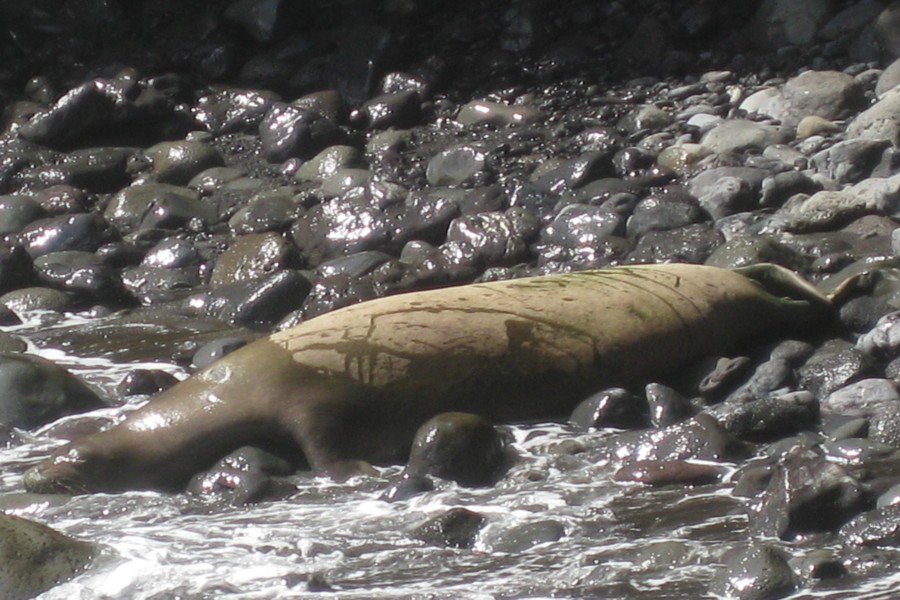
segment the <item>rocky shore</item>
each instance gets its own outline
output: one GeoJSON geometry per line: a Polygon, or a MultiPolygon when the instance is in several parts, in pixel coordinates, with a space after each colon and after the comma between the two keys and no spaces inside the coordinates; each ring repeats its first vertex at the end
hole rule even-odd
{"type": "Polygon", "coordinates": [[[900,2],[767,0],[760,2],[465,2],[452,7],[415,0],[371,2],[66,2],[0,2],[0,108],[0,318],[7,327],[37,315],[49,325],[78,314],[78,323],[0,339],[0,443],[13,447],[22,434],[70,413],[119,404],[124,396],[153,393],[175,382],[168,374],[140,368],[124,378],[115,397],[102,397],[48,362],[18,354],[29,344],[78,356],[172,363],[192,370],[259,336],[341,307],[388,294],[470,282],[641,263],[687,262],[731,268],[770,261],[796,271],[834,299],[836,324],[813,339],[788,340],[707,360],[686,375],[642,389],[598,391],[571,419],[578,430],[620,428],[628,431],[568,445],[573,459],[611,463],[619,485],[724,486],[743,508],[752,543],[721,555],[711,593],[749,599],[782,597],[804,588],[836,589],[893,572],[900,563],[900,239],[900,2]]]}

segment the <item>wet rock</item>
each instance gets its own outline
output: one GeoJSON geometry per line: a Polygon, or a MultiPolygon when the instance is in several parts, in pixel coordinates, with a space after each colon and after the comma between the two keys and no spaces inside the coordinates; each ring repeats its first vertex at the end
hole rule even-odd
{"type": "Polygon", "coordinates": [[[700,209],[695,199],[685,194],[669,193],[651,195],[638,202],[627,222],[627,233],[629,237],[634,238],[640,237],[650,231],[665,231],[683,227],[702,220],[700,209]]]}
{"type": "Polygon", "coordinates": [[[472,101],[461,107],[456,119],[461,125],[469,125],[488,124],[496,126],[506,126],[516,124],[529,124],[537,122],[542,118],[540,111],[532,107],[524,106],[509,106],[501,104],[483,101],[472,101]]]}
{"type": "Polygon", "coordinates": [[[822,400],[822,411],[850,416],[872,417],[890,406],[900,406],[900,392],[896,382],[887,379],[877,378],[866,378],[837,389],[822,400]]]}
{"type": "Polygon", "coordinates": [[[31,258],[22,246],[1,246],[0,251],[0,294],[35,283],[34,278],[31,258]]]}
{"type": "Polygon", "coordinates": [[[667,461],[637,461],[629,464],[619,469],[614,476],[614,481],[643,483],[654,486],[677,485],[703,485],[717,482],[723,474],[723,469],[712,465],[693,463],[681,460],[671,460],[667,461]]]}
{"type": "Polygon", "coordinates": [[[275,103],[270,108],[259,125],[259,132],[262,155],[271,162],[282,162],[292,157],[311,158],[326,147],[341,141],[342,135],[332,122],[319,114],[282,103],[275,103]]]}
{"type": "Polygon", "coordinates": [[[571,204],[564,207],[542,231],[538,250],[545,257],[564,257],[564,260],[590,263],[592,258],[599,254],[598,250],[614,236],[623,236],[625,227],[623,219],[617,214],[604,208],[579,204],[571,204]]]}
{"type": "Polygon", "coordinates": [[[492,485],[500,478],[508,467],[508,456],[503,439],[492,425],[480,417],[466,413],[444,413],[431,419],[421,426],[417,432],[405,471],[414,476],[430,475],[455,481],[461,485],[475,487],[492,485]]]}
{"type": "Polygon", "coordinates": [[[228,222],[230,229],[237,235],[252,233],[262,233],[268,231],[285,231],[302,213],[302,206],[295,200],[293,192],[290,188],[272,190],[263,190],[254,194],[249,201],[235,212],[228,222]]]}
{"type": "Polygon", "coordinates": [[[161,229],[174,230],[185,227],[191,230],[200,230],[217,222],[218,218],[215,206],[202,200],[193,197],[189,194],[177,193],[164,193],[151,199],[141,217],[138,229],[143,230],[161,229]]]}
{"type": "MultiPolygon", "coordinates": [[[[439,188],[432,193],[410,193],[403,202],[395,207],[395,220],[393,237],[396,244],[412,240],[439,243],[446,239],[451,222],[460,215],[461,209],[460,205],[464,199],[445,193],[449,190],[439,188]]],[[[520,224],[517,219],[513,223],[520,224]]]]}
{"type": "Polygon", "coordinates": [[[251,447],[244,447],[228,455],[207,471],[195,475],[187,485],[187,491],[195,495],[216,498],[232,505],[239,506],[266,500],[280,499],[296,490],[295,486],[276,480],[272,476],[283,476],[291,474],[293,470],[288,462],[263,450],[251,447]]]}
{"type": "Polygon", "coordinates": [[[189,297],[186,302],[191,308],[234,324],[263,329],[271,327],[293,311],[300,309],[313,286],[304,274],[296,270],[286,269],[252,280],[243,280],[221,285],[207,292],[189,297]]]}
{"type": "Polygon", "coordinates": [[[467,549],[472,547],[479,532],[485,524],[486,518],[479,513],[463,508],[452,508],[447,511],[430,519],[415,529],[412,535],[428,544],[445,547],[467,549]]]}
{"type": "Polygon", "coordinates": [[[462,216],[453,220],[447,231],[446,242],[451,243],[466,244],[470,246],[485,266],[499,266],[511,264],[519,261],[527,255],[529,243],[538,232],[539,223],[529,211],[521,209],[512,208],[504,212],[493,212],[462,216]]]}
{"type": "Polygon", "coordinates": [[[350,116],[351,122],[365,126],[371,129],[384,129],[390,127],[409,127],[418,123],[421,115],[420,105],[421,101],[418,93],[410,90],[401,92],[382,94],[364,102],[357,111],[353,111],[350,116]]]}
{"type": "Polygon", "coordinates": [[[325,198],[331,198],[343,195],[351,191],[355,193],[356,190],[366,188],[373,178],[373,173],[365,169],[347,168],[341,168],[324,179],[319,187],[319,191],[325,198]]]}
{"type": "Polygon", "coordinates": [[[38,202],[48,216],[57,216],[63,214],[77,213],[84,212],[87,206],[87,194],[81,189],[68,185],[58,185],[49,187],[38,192],[33,196],[34,200],[38,202]]]}
{"type": "Polygon", "coordinates": [[[269,232],[239,236],[218,259],[211,275],[210,285],[214,287],[261,278],[286,268],[294,267],[297,261],[295,248],[279,234],[269,232]]]}
{"type": "Polygon", "coordinates": [[[217,135],[241,132],[248,133],[256,131],[260,122],[274,103],[280,100],[279,95],[268,91],[235,89],[222,89],[200,98],[193,110],[195,120],[203,125],[212,133],[217,135]]]}
{"type": "Polygon", "coordinates": [[[465,145],[447,149],[439,153],[429,161],[426,171],[426,178],[431,185],[438,186],[458,186],[475,181],[478,176],[484,171],[486,164],[486,153],[475,146],[465,145]]]}
{"type": "Polygon", "coordinates": [[[792,570],[806,581],[813,581],[833,580],[843,578],[849,573],[840,556],[830,549],[812,550],[803,556],[795,556],[789,560],[792,570]]]}
{"type": "MultiPolygon", "coordinates": [[[[124,188],[111,199],[104,212],[105,219],[122,233],[131,233],[144,223],[146,215],[152,215],[146,221],[145,226],[164,224],[163,219],[167,207],[196,207],[194,212],[209,219],[214,219],[212,208],[202,205],[198,192],[182,187],[159,183],[147,183],[149,184],[134,185],[124,188]]],[[[170,226],[177,226],[174,222],[170,226]]]]}
{"type": "Polygon", "coordinates": [[[73,577],[87,569],[100,550],[96,545],[69,537],[39,523],[10,515],[0,514],[0,596],[13,600],[26,600],[34,597],[73,577]]]}
{"type": "Polygon", "coordinates": [[[600,178],[614,175],[609,152],[597,151],[592,151],[562,162],[555,166],[549,165],[542,165],[531,175],[537,189],[554,193],[561,193],[578,189],[600,178]]]}
{"type": "Polygon", "coordinates": [[[86,83],[71,90],[60,98],[53,106],[36,114],[18,130],[18,135],[29,141],[57,148],[69,146],[83,141],[85,137],[107,124],[114,108],[114,99],[105,93],[100,82],[95,81],[86,83]]]}
{"type": "Polygon", "coordinates": [[[65,369],[47,360],[35,356],[20,354],[0,354],[0,424],[28,429],[49,423],[63,416],[102,407],[103,403],[94,391],[65,369]]]}
{"type": "Polygon", "coordinates": [[[75,251],[65,251],[46,254],[35,259],[34,267],[40,281],[49,285],[74,294],[83,295],[102,301],[122,301],[122,284],[114,270],[99,257],[92,253],[75,251]]]}
{"type": "Polygon", "coordinates": [[[105,235],[102,222],[94,214],[80,213],[59,216],[36,220],[22,230],[19,236],[20,241],[30,256],[37,257],[51,253],[66,251],[94,251],[105,241],[105,235]]]}
{"type": "Polygon", "coordinates": [[[702,413],[692,418],[667,428],[640,432],[626,432],[617,436],[610,442],[609,449],[610,456],[620,461],[653,460],[684,460],[691,459],[717,461],[743,456],[747,450],[746,446],[724,430],[712,416],[702,413]]]}
{"type": "Polygon", "coordinates": [[[360,277],[368,274],[380,266],[392,260],[391,256],[382,252],[372,251],[367,251],[348,256],[331,260],[321,264],[316,270],[316,274],[324,278],[337,276],[356,277],[360,277]]]}
{"type": "Polygon", "coordinates": [[[633,251],[629,253],[625,261],[629,264],[636,264],[670,262],[682,262],[698,264],[702,264],[723,241],[721,233],[712,229],[709,225],[701,223],[664,231],[650,231],[641,237],[633,251]]]}
{"type": "Polygon", "coordinates": [[[31,223],[45,216],[45,212],[38,202],[31,198],[26,196],[12,195],[14,196],[0,196],[0,235],[19,232],[31,223]]]}
{"type": "Polygon", "coordinates": [[[279,330],[289,327],[298,323],[300,318],[308,319],[359,302],[375,298],[378,294],[370,280],[344,275],[336,275],[315,281],[304,302],[300,314],[292,313],[298,320],[287,318],[277,325],[279,330]]]}
{"type": "Polygon", "coordinates": [[[302,165],[296,172],[294,177],[298,180],[322,181],[336,174],[343,169],[364,167],[365,164],[359,151],[355,147],[344,145],[333,145],[320,152],[302,165]]]}
{"type": "Polygon", "coordinates": [[[795,589],[796,585],[793,573],[785,556],[780,550],[770,545],[753,543],[748,548],[733,552],[726,560],[726,564],[717,572],[711,586],[711,591],[719,596],[744,600],[772,600],[790,595],[795,589]]]}
{"type": "Polygon", "coordinates": [[[870,507],[874,502],[860,483],[842,467],[829,461],[809,449],[795,449],[790,451],[775,465],[773,474],[766,489],[749,508],[751,527],[757,533],[789,539],[800,533],[815,531],[835,531],[856,515],[870,507]]]}
{"type": "Polygon", "coordinates": [[[176,185],[186,185],[198,174],[207,169],[224,165],[223,157],[217,149],[205,143],[197,141],[177,141],[173,142],[162,142],[148,148],[145,153],[152,163],[152,172],[157,182],[176,185]]]}
{"type": "Polygon", "coordinates": [[[647,401],[621,388],[611,388],[597,393],[582,401],[574,410],[569,420],[582,430],[608,427],[626,429],[637,429],[649,426],[649,418],[647,401]]]}
{"type": "Polygon", "coordinates": [[[69,185],[89,191],[99,193],[114,192],[132,181],[129,169],[129,163],[136,150],[128,148],[88,148],[70,152],[62,156],[60,160],[52,164],[43,165],[32,170],[23,171],[20,175],[23,184],[35,187],[55,187],[59,185],[69,185]]]}
{"type": "Polygon", "coordinates": [[[174,269],[195,266],[201,258],[194,243],[173,237],[167,237],[148,250],[141,261],[141,265],[166,269],[174,269]]]}
{"type": "Polygon", "coordinates": [[[807,263],[806,257],[794,249],[780,242],[773,236],[762,235],[732,238],[714,250],[704,263],[708,265],[724,268],[737,268],[762,263],[773,263],[795,270],[807,263]]]}
{"type": "Polygon", "coordinates": [[[122,269],[121,278],[123,285],[130,295],[136,299],[142,304],[148,305],[175,300],[189,294],[194,287],[200,283],[196,269],[177,268],[141,265],[136,267],[122,269]]]}
{"type": "Polygon", "coordinates": [[[650,383],[644,388],[649,408],[651,424],[655,427],[666,427],[680,422],[692,416],[696,412],[688,399],[672,388],[658,383],[650,383]]]}
{"type": "Polygon", "coordinates": [[[116,388],[116,395],[119,397],[126,397],[136,395],[154,395],[166,390],[173,386],[179,381],[175,376],[168,372],[157,369],[135,369],[126,375],[116,388]]]}
{"type": "Polygon", "coordinates": [[[292,237],[308,262],[314,266],[328,259],[361,251],[380,248],[390,239],[391,225],[378,208],[363,198],[352,198],[345,201],[331,200],[316,206],[300,218],[292,229],[292,237]]]}

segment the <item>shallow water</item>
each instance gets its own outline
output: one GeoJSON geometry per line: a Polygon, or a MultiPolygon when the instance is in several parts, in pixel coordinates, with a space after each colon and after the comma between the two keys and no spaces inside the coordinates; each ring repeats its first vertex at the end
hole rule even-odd
{"type": "MultiPolygon", "coordinates": [[[[604,438],[612,433],[576,434],[558,424],[511,427],[520,460],[507,478],[493,489],[471,490],[448,484],[408,501],[388,504],[377,499],[399,468],[384,469],[379,477],[358,478],[344,484],[298,475],[291,479],[298,491],[287,500],[240,507],[224,506],[190,496],[139,492],[75,497],[66,502],[27,504],[13,512],[47,523],[68,534],[101,543],[106,550],[89,572],[42,595],[45,599],[296,598],[498,599],[503,598],[653,598],[657,600],[709,597],[708,584],[729,549],[747,543],[746,518],[738,500],[730,497],[728,483],[690,488],[651,488],[611,482],[615,467],[599,459],[604,438]],[[454,507],[464,507],[488,517],[471,550],[430,546],[413,535],[419,524],[454,507]]],[[[0,450],[0,494],[21,492],[21,473],[62,442],[51,435],[101,418],[113,421],[146,399],[139,399],[125,406],[68,418],[24,436],[24,443],[0,450]]],[[[116,363],[102,357],[79,357],[31,348],[68,367],[112,398],[116,383],[137,365],[116,363]]],[[[795,598],[895,598],[900,574],[841,580],[832,586],[798,592],[795,598]]],[[[31,323],[11,329],[24,335],[42,325],[38,315],[31,323]]],[[[175,365],[141,363],[143,367],[163,368],[184,376],[175,365]]],[[[795,556],[812,549],[784,546],[795,556]]]]}

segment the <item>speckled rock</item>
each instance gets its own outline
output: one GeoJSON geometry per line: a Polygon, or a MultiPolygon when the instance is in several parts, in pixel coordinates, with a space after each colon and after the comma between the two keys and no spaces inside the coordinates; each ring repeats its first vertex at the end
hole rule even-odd
{"type": "Polygon", "coordinates": [[[842,527],[840,531],[841,538],[847,543],[855,546],[894,547],[900,544],[900,505],[891,505],[863,513],[842,527]]]}
{"type": "Polygon", "coordinates": [[[94,558],[99,552],[99,548],[94,544],[69,537],[39,523],[11,515],[0,514],[0,597],[10,600],[28,600],[73,577],[88,568],[94,558]]]}

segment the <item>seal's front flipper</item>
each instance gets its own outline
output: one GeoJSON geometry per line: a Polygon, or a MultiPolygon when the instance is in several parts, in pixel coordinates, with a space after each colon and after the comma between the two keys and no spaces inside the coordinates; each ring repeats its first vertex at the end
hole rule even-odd
{"type": "Polygon", "coordinates": [[[827,324],[835,318],[835,312],[833,304],[809,282],[793,271],[772,263],[763,263],[734,269],[734,271],[759,284],[777,305],[782,308],[786,317],[786,324],[804,328],[818,323],[827,324]]]}

